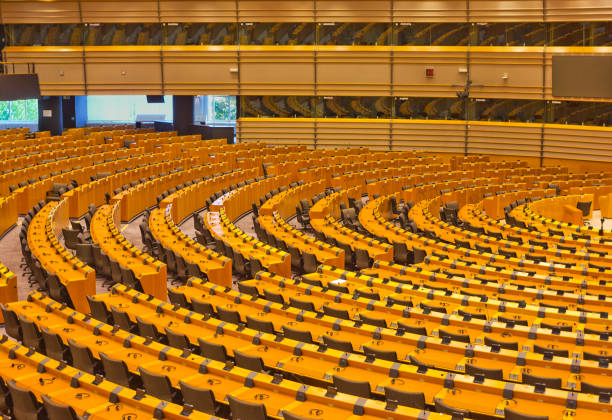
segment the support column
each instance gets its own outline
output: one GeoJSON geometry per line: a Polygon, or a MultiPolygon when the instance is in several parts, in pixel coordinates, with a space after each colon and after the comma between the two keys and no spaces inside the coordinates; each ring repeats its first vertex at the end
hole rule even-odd
{"type": "Polygon", "coordinates": [[[190,95],[175,95],[173,98],[173,120],[174,128],[178,133],[180,135],[186,135],[190,134],[191,127],[194,123],[194,96],[190,95]]]}
{"type": "Polygon", "coordinates": [[[46,96],[39,99],[38,114],[38,126],[39,131],[50,131],[53,136],[61,135],[63,132],[63,118],[62,97],[58,96],[46,96]]]}

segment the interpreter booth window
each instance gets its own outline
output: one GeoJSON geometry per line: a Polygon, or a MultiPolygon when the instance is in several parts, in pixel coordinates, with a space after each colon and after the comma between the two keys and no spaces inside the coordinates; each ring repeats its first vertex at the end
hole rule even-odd
{"type": "Polygon", "coordinates": [[[529,123],[540,123],[544,121],[545,111],[545,102],[540,100],[493,99],[478,98],[471,100],[474,107],[474,119],[482,121],[516,122],[529,123]]]}
{"type": "Polygon", "coordinates": [[[161,97],[149,98],[145,95],[95,95],[87,96],[88,124],[129,123],[141,122],[142,123],[151,123],[155,121],[172,121],[173,117],[172,96],[168,95],[161,97]],[[163,102],[158,101],[163,98],[163,102]]]}
{"type": "Polygon", "coordinates": [[[556,124],[570,124],[579,125],[602,126],[612,126],[612,103],[608,102],[565,101],[549,101],[550,113],[550,117],[548,122],[556,124]]]}
{"type": "Polygon", "coordinates": [[[290,96],[242,96],[241,107],[241,116],[248,118],[266,117],[287,118],[297,117],[298,118],[312,118],[316,109],[318,113],[318,117],[322,115],[320,105],[317,97],[309,96],[298,96],[292,95],[290,96]]]}
{"type": "Polygon", "coordinates": [[[194,98],[194,123],[210,126],[235,126],[236,122],[237,114],[236,97],[229,95],[201,95],[194,98]]]}
{"type": "Polygon", "coordinates": [[[394,100],[395,117],[403,119],[424,119],[461,120],[465,118],[465,104],[463,100],[456,98],[423,98],[399,97],[394,100]]]}

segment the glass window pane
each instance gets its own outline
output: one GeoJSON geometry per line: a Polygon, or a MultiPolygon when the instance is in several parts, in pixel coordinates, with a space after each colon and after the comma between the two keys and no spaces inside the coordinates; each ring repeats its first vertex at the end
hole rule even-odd
{"type": "Polygon", "coordinates": [[[314,44],[315,36],[314,23],[245,23],[241,25],[240,45],[310,45],[314,44]]]}
{"type": "Polygon", "coordinates": [[[237,25],[234,23],[181,23],[177,24],[166,24],[166,45],[236,45],[236,31],[237,25]]]}
{"type": "Polygon", "coordinates": [[[527,100],[499,99],[472,99],[472,103],[474,107],[474,119],[482,121],[503,121],[532,123],[543,122],[545,107],[545,102],[539,100],[535,101],[527,100]]]}
{"type": "Polygon", "coordinates": [[[564,101],[551,101],[551,117],[550,122],[558,124],[569,124],[609,126],[612,125],[612,103],[600,102],[564,101]]]}
{"type": "Polygon", "coordinates": [[[319,45],[388,45],[391,43],[392,27],[389,23],[321,23],[319,26],[319,45]]]}
{"type": "Polygon", "coordinates": [[[395,37],[397,45],[414,45],[427,46],[431,45],[448,46],[459,46],[468,45],[469,41],[470,24],[464,23],[410,23],[406,24],[398,24],[395,29],[395,37]]]}
{"type": "Polygon", "coordinates": [[[10,103],[7,101],[0,101],[0,121],[5,121],[9,120],[10,114],[10,103]]]}
{"type": "Polygon", "coordinates": [[[138,115],[145,114],[155,116],[154,120],[161,120],[170,121],[173,119],[172,102],[172,96],[164,96],[165,103],[147,103],[147,99],[145,95],[92,95],[87,97],[88,121],[92,123],[109,122],[123,122],[128,123],[135,122],[138,115]]]}
{"type": "Polygon", "coordinates": [[[397,118],[418,119],[464,119],[464,101],[457,98],[397,98],[395,101],[395,114],[397,118]]]}
{"type": "Polygon", "coordinates": [[[590,36],[590,23],[573,23],[559,22],[557,23],[551,23],[550,37],[551,35],[550,45],[557,46],[583,46],[588,45],[588,39],[590,36]]]}
{"type": "Polygon", "coordinates": [[[162,24],[129,23],[131,24],[114,24],[87,24],[86,45],[160,45],[162,40],[162,24]]]}

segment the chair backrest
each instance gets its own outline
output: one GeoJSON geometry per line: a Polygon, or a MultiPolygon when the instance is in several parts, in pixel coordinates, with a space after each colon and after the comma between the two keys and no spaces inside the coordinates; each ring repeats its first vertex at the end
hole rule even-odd
{"type": "Polygon", "coordinates": [[[338,390],[340,392],[364,398],[371,398],[371,390],[369,381],[355,381],[334,375],[333,376],[333,384],[338,390]]]}
{"type": "Polygon", "coordinates": [[[386,350],[378,349],[374,347],[366,346],[364,344],[363,349],[364,354],[368,355],[372,355],[379,359],[394,362],[398,361],[397,352],[392,350],[386,350]]]}
{"type": "Polygon", "coordinates": [[[368,316],[361,313],[360,312],[359,316],[362,321],[366,324],[375,326],[383,328],[387,328],[387,323],[385,318],[377,318],[368,316]]]}
{"type": "Polygon", "coordinates": [[[254,297],[258,297],[259,293],[257,287],[252,285],[248,285],[241,282],[238,282],[238,292],[243,293],[254,297]]]}
{"type": "Polygon", "coordinates": [[[143,337],[148,337],[155,341],[160,341],[161,335],[157,328],[154,324],[144,320],[138,316],[136,316],[138,331],[139,335],[143,337]]]}
{"type": "Polygon", "coordinates": [[[59,335],[46,329],[45,327],[41,327],[41,333],[43,338],[45,349],[45,354],[50,357],[56,360],[60,361],[64,360],[67,348],[66,347],[59,336],[59,335]]]}
{"type": "Polygon", "coordinates": [[[470,339],[469,335],[451,333],[442,329],[439,329],[439,337],[442,338],[448,337],[450,340],[462,342],[466,343],[470,343],[470,339]]]}
{"type": "Polygon", "coordinates": [[[181,333],[176,332],[165,326],[165,333],[167,337],[169,345],[172,347],[180,349],[186,349],[190,348],[190,344],[188,339],[186,335],[181,333]]]}
{"type": "Polygon", "coordinates": [[[212,315],[214,314],[214,310],[212,304],[200,300],[196,298],[192,298],[191,301],[191,305],[193,310],[198,313],[212,315]]]}
{"type": "Polygon", "coordinates": [[[13,405],[12,409],[13,415],[16,419],[22,419],[26,420],[35,419],[40,419],[44,418],[41,412],[41,405],[37,400],[35,396],[31,391],[18,386],[15,380],[9,380],[7,384],[12,400],[13,405]]]}
{"type": "Polygon", "coordinates": [[[522,378],[523,383],[531,385],[543,385],[548,388],[561,389],[562,385],[562,379],[560,378],[549,377],[545,377],[523,373],[522,378]]]}
{"type": "Polygon", "coordinates": [[[171,303],[188,309],[191,307],[188,302],[184,294],[184,293],[174,290],[174,288],[168,288],[168,297],[171,303]]]}
{"type": "Polygon", "coordinates": [[[393,388],[389,387],[385,387],[385,399],[388,401],[396,401],[400,405],[411,407],[419,409],[425,409],[425,397],[423,392],[412,392],[400,390],[393,388]]]}
{"type": "Polygon", "coordinates": [[[503,380],[503,369],[492,369],[479,367],[472,364],[468,364],[466,363],[465,367],[465,371],[467,375],[476,376],[481,375],[489,379],[499,380],[503,380]]]}
{"type": "Polygon", "coordinates": [[[126,387],[130,387],[130,375],[126,363],[122,360],[108,357],[105,353],[99,352],[100,357],[104,371],[105,380],[106,379],[119,385],[126,387]]]}
{"type": "Polygon", "coordinates": [[[241,322],[240,316],[238,312],[237,311],[229,310],[217,306],[216,308],[219,319],[223,321],[236,324],[241,322]]]}
{"type": "Polygon", "coordinates": [[[485,345],[492,347],[497,345],[499,347],[504,349],[518,351],[518,342],[514,342],[498,341],[485,336],[485,345]]]}
{"type": "Polygon", "coordinates": [[[339,309],[333,308],[327,305],[323,305],[322,309],[325,315],[337,318],[349,320],[350,318],[348,311],[344,309],[339,309]]]}
{"type": "Polygon", "coordinates": [[[200,354],[204,357],[210,359],[219,361],[224,362],[228,359],[227,351],[224,345],[215,343],[211,343],[201,338],[198,338],[200,349],[200,354]]]}
{"type": "Polygon", "coordinates": [[[427,336],[427,331],[425,327],[420,327],[414,326],[400,322],[398,322],[398,324],[397,328],[400,329],[400,328],[405,330],[405,331],[409,333],[416,334],[424,336],[427,336]]]}
{"type": "Polygon", "coordinates": [[[314,343],[311,332],[307,330],[300,330],[285,326],[283,326],[283,333],[286,338],[306,343],[314,343]]]}
{"type": "Polygon", "coordinates": [[[71,339],[68,339],[68,343],[70,350],[72,358],[72,365],[76,368],[84,371],[91,374],[96,374],[96,368],[98,365],[92,355],[91,351],[88,347],[78,344],[71,339]]]}
{"type": "Polygon", "coordinates": [[[151,372],[140,366],[138,369],[145,389],[147,393],[157,398],[167,401],[173,401],[173,396],[172,387],[169,378],[165,375],[156,374],[151,372]]]}
{"type": "Polygon", "coordinates": [[[246,316],[247,326],[249,328],[266,333],[274,334],[275,332],[273,323],[270,321],[264,321],[254,318],[250,316],[246,316]]]}
{"type": "Polygon", "coordinates": [[[318,263],[315,255],[304,251],[303,253],[302,251],[303,269],[304,273],[315,273],[318,267],[318,263]]]}
{"type": "Polygon", "coordinates": [[[25,346],[29,348],[34,348],[38,352],[42,352],[43,342],[41,333],[35,323],[24,318],[19,315],[19,321],[21,326],[22,334],[22,341],[25,346]]]}
{"type": "Polygon", "coordinates": [[[269,290],[265,289],[264,290],[264,299],[268,300],[269,301],[277,303],[284,304],[285,302],[283,295],[278,293],[270,292],[269,290]]]}
{"type": "Polygon", "coordinates": [[[179,383],[184,403],[189,404],[196,410],[213,415],[216,413],[217,406],[213,391],[211,389],[199,388],[193,386],[180,380],[179,383]]]}
{"type": "Polygon", "coordinates": [[[351,342],[349,341],[338,340],[330,337],[324,334],[323,339],[324,343],[330,348],[338,350],[349,353],[353,352],[353,347],[351,342]]]}
{"type": "Polygon", "coordinates": [[[91,316],[101,322],[109,324],[111,323],[112,315],[108,310],[105,303],[101,301],[95,299],[88,295],[86,297],[88,301],[90,309],[91,316]]]}
{"type": "Polygon", "coordinates": [[[261,372],[264,371],[264,366],[262,358],[248,355],[241,352],[237,350],[234,350],[234,357],[236,366],[240,367],[257,372],[261,372]]]}
{"type": "Polygon", "coordinates": [[[18,318],[14,311],[8,308],[4,305],[0,303],[0,308],[2,312],[5,322],[5,330],[8,335],[16,340],[21,341],[22,339],[22,332],[20,323],[18,318]]]}
{"type": "Polygon", "coordinates": [[[111,305],[111,311],[114,324],[119,326],[122,329],[126,331],[131,331],[133,328],[133,324],[129,318],[126,312],[124,312],[116,308],[115,306],[111,305]]]}
{"type": "Polygon", "coordinates": [[[367,250],[355,247],[354,251],[355,257],[355,265],[358,270],[369,268],[371,264],[371,261],[368,253],[367,250]]]}
{"type": "Polygon", "coordinates": [[[231,419],[236,420],[267,420],[267,414],[266,409],[264,404],[251,403],[240,400],[233,396],[228,394],[227,397],[229,403],[231,414],[231,419]]]}
{"type": "Polygon", "coordinates": [[[315,308],[313,302],[296,299],[292,297],[290,297],[290,306],[306,311],[313,312],[315,311],[315,308]]]}
{"type": "Polygon", "coordinates": [[[57,403],[51,400],[49,396],[43,394],[41,397],[43,401],[43,404],[49,420],[77,420],[78,418],[73,408],[69,406],[57,403]]]}

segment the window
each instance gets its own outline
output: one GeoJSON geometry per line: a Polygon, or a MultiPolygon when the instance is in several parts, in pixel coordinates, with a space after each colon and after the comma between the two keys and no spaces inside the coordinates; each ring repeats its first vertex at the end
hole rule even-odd
{"type": "Polygon", "coordinates": [[[235,125],[237,115],[236,100],[236,96],[216,95],[204,95],[200,96],[196,96],[194,106],[194,121],[211,126],[218,125],[224,126],[235,125]]]}
{"type": "Polygon", "coordinates": [[[32,122],[38,122],[38,101],[35,99],[30,99],[28,100],[0,101],[0,121],[32,122]]]}
{"type": "Polygon", "coordinates": [[[144,121],[151,121],[155,120],[172,121],[173,117],[172,104],[172,96],[164,96],[165,103],[147,103],[147,97],[144,95],[100,95],[96,96],[88,96],[87,101],[88,123],[94,124],[107,123],[134,123],[139,115],[147,115],[151,117],[151,120],[141,120],[144,121]]]}

